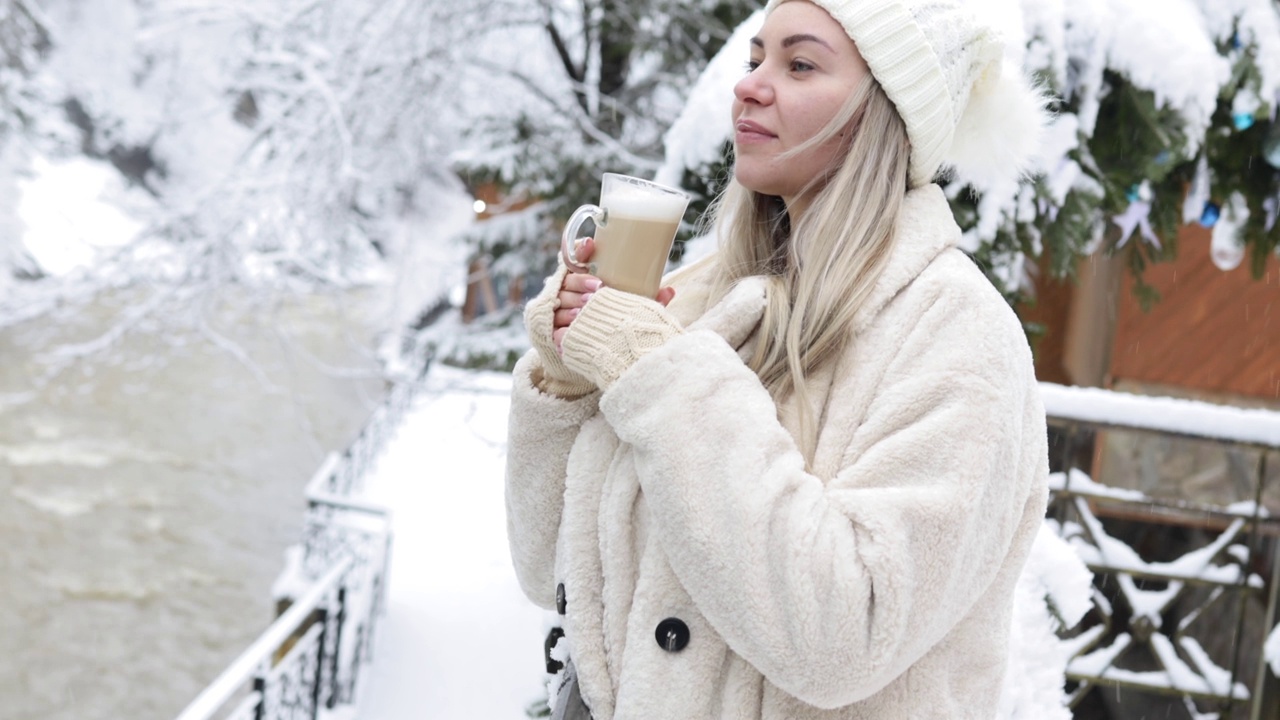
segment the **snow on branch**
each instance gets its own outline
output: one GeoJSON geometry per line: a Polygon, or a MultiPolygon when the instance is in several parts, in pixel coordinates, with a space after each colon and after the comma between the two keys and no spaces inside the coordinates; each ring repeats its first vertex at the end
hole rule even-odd
{"type": "MultiPolygon", "coordinates": [[[[1280,7],[1271,0],[1084,0],[985,0],[976,4],[990,15],[1011,44],[1007,59],[1041,81],[1055,97],[1056,118],[1047,134],[1037,175],[1020,183],[986,187],[959,177],[942,180],[965,235],[964,247],[1012,302],[1035,295],[1029,262],[1049,254],[1054,276],[1072,275],[1077,256],[1120,249],[1134,236],[1141,240],[1126,249],[1143,303],[1154,299],[1154,291],[1140,282],[1143,268],[1176,252],[1172,238],[1181,219],[1213,225],[1221,216],[1230,221],[1214,231],[1224,246],[1222,267],[1233,266],[1252,247],[1252,273],[1259,278],[1277,247],[1272,232],[1280,202],[1274,187],[1280,180],[1280,7]],[[1203,188],[1189,213],[1182,213],[1186,185],[1195,175],[1198,160],[1205,167],[1203,188]],[[1242,199],[1228,218],[1222,206],[1237,194],[1242,199]]],[[[723,156],[733,84],[741,77],[733,59],[744,57],[747,37],[761,20],[750,18],[708,66],[666,138],[666,160],[658,175],[666,183],[676,182],[723,156]]]]}

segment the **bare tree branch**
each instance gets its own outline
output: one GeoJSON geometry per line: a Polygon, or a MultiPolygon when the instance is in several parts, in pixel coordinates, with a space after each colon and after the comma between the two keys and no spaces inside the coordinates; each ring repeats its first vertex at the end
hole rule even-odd
{"type": "MultiPolygon", "coordinates": [[[[552,20],[548,19],[545,27],[568,77],[581,87],[585,76],[584,68],[577,66],[569,55],[569,51],[558,29],[552,20]]],[[[582,90],[575,90],[575,94],[582,109],[589,112],[587,95],[582,90]]]]}

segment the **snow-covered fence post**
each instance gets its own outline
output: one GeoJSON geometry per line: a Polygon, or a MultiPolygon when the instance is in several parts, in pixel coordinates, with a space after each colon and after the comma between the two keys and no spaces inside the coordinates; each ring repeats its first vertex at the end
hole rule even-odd
{"type": "MultiPolygon", "coordinates": [[[[1274,628],[1263,647],[1264,662],[1260,663],[1257,673],[1256,686],[1260,691],[1260,696],[1250,720],[1258,720],[1280,717],[1280,550],[1272,549],[1271,581],[1266,613],[1268,620],[1266,627],[1274,628]]],[[[1260,463],[1259,473],[1260,477],[1265,475],[1267,466],[1265,454],[1260,463]]]]}

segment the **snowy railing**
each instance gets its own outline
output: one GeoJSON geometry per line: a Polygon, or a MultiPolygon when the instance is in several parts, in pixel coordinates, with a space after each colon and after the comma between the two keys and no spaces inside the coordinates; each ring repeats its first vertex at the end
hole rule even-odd
{"type": "Polygon", "coordinates": [[[331,453],[306,486],[307,511],[302,542],[290,551],[290,561],[272,590],[279,606],[286,608],[264,633],[182,712],[177,720],[316,720],[328,710],[355,702],[363,666],[371,660],[375,623],[382,611],[392,535],[388,510],[359,498],[366,477],[404,416],[430,364],[429,357],[409,378],[397,383],[373,413],[353,442],[341,453],[331,453]]]}
{"type": "Polygon", "coordinates": [[[294,603],[238,658],[178,716],[178,720],[207,720],[234,703],[229,713],[219,716],[229,720],[259,720],[263,718],[317,718],[321,707],[333,708],[343,695],[338,679],[348,600],[346,579],[356,567],[355,561],[349,557],[337,563],[294,603]]]}
{"type": "Polygon", "coordinates": [[[1191,718],[1280,718],[1280,684],[1269,669],[1263,642],[1280,621],[1280,520],[1265,509],[1280,498],[1280,413],[1043,384],[1042,388],[1051,434],[1056,437],[1049,518],[1095,574],[1094,610],[1072,633],[1076,654],[1068,666],[1068,680],[1074,684],[1072,707],[1080,706],[1094,687],[1115,688],[1092,702],[1121,707],[1119,716],[1129,716],[1152,695],[1174,698],[1191,718]],[[1108,480],[1130,487],[1111,487],[1094,481],[1079,465],[1123,465],[1124,453],[1114,449],[1117,444],[1138,456],[1135,468],[1109,473],[1108,480]],[[1203,468],[1202,458],[1215,453],[1226,459],[1203,468]],[[1189,487],[1202,493],[1219,502],[1187,497],[1189,487]]]}

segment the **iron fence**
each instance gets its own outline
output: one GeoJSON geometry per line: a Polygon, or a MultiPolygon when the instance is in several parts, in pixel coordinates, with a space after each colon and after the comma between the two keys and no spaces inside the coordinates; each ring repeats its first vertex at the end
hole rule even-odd
{"type": "Polygon", "coordinates": [[[321,708],[333,708],[343,696],[343,688],[335,681],[334,667],[341,659],[341,637],[349,634],[346,580],[358,567],[349,556],[335,564],[301,597],[296,601],[238,658],[178,716],[178,720],[205,720],[220,716],[230,720],[260,720],[267,718],[286,720],[316,719],[321,708]],[[228,714],[218,715],[229,706],[233,709],[228,714]]]}
{"type": "Polygon", "coordinates": [[[1277,602],[1280,591],[1280,519],[1269,511],[1280,499],[1280,413],[1218,406],[1207,403],[1042,385],[1053,446],[1050,519],[1094,573],[1094,608],[1079,626],[1068,631],[1077,650],[1066,671],[1076,718],[1166,717],[1193,720],[1262,720],[1280,717],[1280,688],[1264,657],[1264,639],[1280,621],[1277,602]]]}

